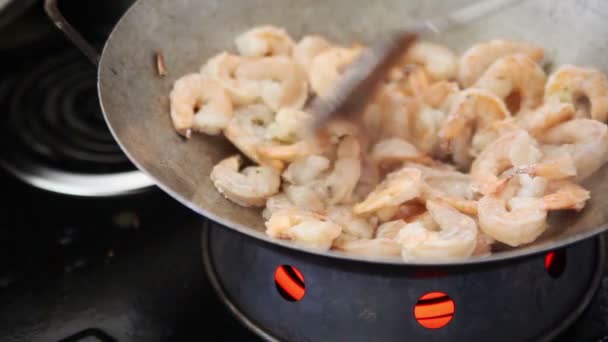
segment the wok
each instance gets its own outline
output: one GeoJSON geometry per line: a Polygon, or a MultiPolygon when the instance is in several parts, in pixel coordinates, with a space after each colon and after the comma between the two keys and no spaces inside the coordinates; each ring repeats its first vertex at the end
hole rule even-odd
{"type": "MultiPolygon", "coordinates": [[[[377,260],[335,252],[319,252],[265,236],[263,223],[259,210],[242,208],[224,199],[215,189],[209,179],[210,170],[216,162],[236,151],[223,139],[197,135],[186,141],[174,132],[170,122],[168,95],[174,81],[184,74],[198,70],[205,60],[223,50],[234,50],[233,41],[237,34],[256,25],[271,24],[285,27],[296,40],[305,34],[319,33],[337,42],[368,42],[387,30],[402,28],[423,18],[434,17],[467,4],[471,1],[337,0],[174,0],[137,0],[116,25],[107,41],[99,58],[97,52],[65,21],[57,10],[56,0],[46,0],[47,11],[55,22],[98,67],[98,88],[100,101],[107,123],[115,138],[131,161],[142,171],[150,176],[160,188],[192,210],[231,229],[270,243],[329,257],[381,263],[404,264],[401,259],[377,260]],[[168,70],[167,77],[158,77],[153,54],[162,50],[168,70]]],[[[572,1],[528,0],[488,17],[452,31],[435,40],[450,47],[459,53],[476,42],[497,38],[526,40],[544,46],[548,60],[555,65],[566,63],[592,66],[604,71],[608,70],[608,45],[605,40],[608,35],[608,3],[602,0],[572,1]]],[[[591,199],[581,213],[568,212],[550,215],[550,227],[544,235],[532,244],[513,249],[506,248],[487,257],[475,257],[464,261],[444,262],[440,264],[468,264],[501,260],[543,252],[575,243],[605,231],[608,227],[608,168],[604,167],[583,184],[591,193],[591,199]]]]}

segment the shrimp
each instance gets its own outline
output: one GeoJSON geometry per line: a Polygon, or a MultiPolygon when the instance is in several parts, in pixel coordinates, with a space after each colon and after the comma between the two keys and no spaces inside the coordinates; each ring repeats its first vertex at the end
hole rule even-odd
{"type": "Polygon", "coordinates": [[[321,213],[325,212],[326,206],[325,199],[326,197],[326,193],[320,181],[315,182],[311,182],[303,185],[285,184],[283,187],[284,192],[291,203],[297,208],[317,213],[321,213]]]}
{"type": "Polygon", "coordinates": [[[352,255],[356,255],[368,257],[388,258],[400,256],[401,248],[399,243],[392,239],[381,238],[369,239],[362,239],[345,234],[341,234],[333,243],[333,248],[337,250],[346,252],[352,255]]]}
{"type": "Polygon", "coordinates": [[[355,188],[354,193],[354,197],[361,201],[380,183],[381,177],[380,171],[377,165],[371,160],[369,156],[363,155],[362,158],[362,166],[361,173],[358,184],[355,188]]]}
{"type": "Polygon", "coordinates": [[[458,65],[458,80],[463,87],[471,87],[495,61],[503,57],[514,54],[524,54],[534,61],[539,63],[544,57],[544,50],[532,44],[525,42],[512,41],[499,39],[491,40],[490,41],[474,45],[465,52],[460,58],[458,65]]]}
{"type": "Polygon", "coordinates": [[[325,185],[329,193],[329,202],[333,204],[338,204],[348,202],[351,198],[361,174],[360,146],[358,142],[354,137],[348,136],[339,145],[337,153],[337,159],[334,164],[333,169],[326,180],[325,185]]]}
{"type": "Polygon", "coordinates": [[[552,154],[545,155],[538,163],[530,165],[521,165],[516,168],[516,173],[542,177],[548,180],[560,180],[576,176],[577,174],[576,166],[572,156],[562,149],[560,149],[552,154]]]}
{"type": "Polygon", "coordinates": [[[363,114],[363,122],[366,129],[366,135],[368,135],[374,140],[380,137],[395,137],[405,139],[409,139],[410,121],[410,113],[415,110],[411,101],[407,98],[395,87],[389,85],[380,87],[376,95],[365,110],[363,114]]]}
{"type": "Polygon", "coordinates": [[[452,207],[439,201],[427,201],[426,206],[432,218],[439,225],[439,231],[435,231],[427,228],[419,221],[407,224],[399,231],[398,240],[402,248],[402,256],[405,261],[418,260],[448,260],[466,258],[471,256],[475,249],[477,242],[478,229],[475,220],[468,216],[461,213],[452,207]]]}
{"type": "Polygon", "coordinates": [[[446,141],[455,162],[459,166],[464,169],[468,168],[472,160],[472,156],[470,152],[473,135],[478,131],[482,131],[489,128],[494,122],[501,121],[510,116],[509,111],[501,100],[491,92],[483,89],[478,89],[473,88],[462,91],[453,104],[451,110],[439,132],[439,137],[446,141]]]}
{"type": "Polygon", "coordinates": [[[243,79],[249,82],[257,83],[259,91],[259,95],[267,106],[276,111],[282,108],[301,109],[308,98],[308,83],[305,71],[299,65],[288,58],[283,56],[275,56],[245,60],[240,63],[236,69],[235,74],[238,79],[243,79]]]}
{"type": "Polygon", "coordinates": [[[508,178],[498,179],[502,172],[512,167],[517,167],[521,165],[527,165],[536,163],[541,157],[541,153],[537,146],[537,142],[525,131],[520,129],[509,132],[504,134],[487,146],[479,156],[475,160],[472,165],[470,174],[473,180],[473,187],[475,191],[485,195],[496,191],[508,178]]]}
{"type": "Polygon", "coordinates": [[[293,184],[302,185],[309,183],[320,178],[321,175],[330,168],[330,161],[325,157],[317,155],[311,155],[304,158],[297,160],[290,164],[282,175],[283,179],[293,184]]]}
{"type": "Polygon", "coordinates": [[[434,108],[438,109],[442,111],[448,111],[451,107],[454,100],[456,99],[459,92],[459,88],[457,83],[445,81],[438,81],[428,86],[428,88],[423,92],[422,97],[423,102],[434,108]]]}
{"type": "Polygon", "coordinates": [[[268,107],[258,104],[254,104],[238,108],[234,113],[233,117],[224,131],[225,137],[244,154],[253,161],[259,164],[267,164],[280,169],[283,167],[283,163],[279,161],[264,157],[258,153],[258,146],[266,143],[266,128],[272,121],[273,114],[268,107]]]}
{"type": "Polygon", "coordinates": [[[282,192],[268,198],[264,209],[262,213],[263,219],[268,220],[275,213],[281,210],[289,209],[293,209],[297,208],[294,205],[285,194],[286,193],[282,193],[282,192]]]}
{"type": "Polygon", "coordinates": [[[319,155],[324,151],[325,145],[323,142],[316,139],[305,139],[294,143],[286,145],[280,145],[273,143],[262,142],[256,150],[258,155],[263,159],[289,162],[293,162],[299,159],[312,155],[319,155]]]}
{"type": "Polygon", "coordinates": [[[590,106],[586,111],[585,116],[606,123],[608,120],[608,78],[598,69],[579,67],[567,64],[562,66],[552,74],[550,75],[545,88],[545,98],[549,101],[555,100],[559,102],[569,103],[575,106],[580,99],[587,99],[590,106]]]}
{"type": "Polygon", "coordinates": [[[448,48],[431,42],[419,41],[411,46],[405,57],[406,60],[424,66],[430,77],[434,80],[448,80],[456,78],[457,68],[457,56],[448,48]]]}
{"type": "Polygon", "coordinates": [[[211,135],[217,135],[226,127],[232,116],[233,112],[232,104],[228,96],[222,87],[216,82],[197,73],[184,76],[176,81],[170,94],[171,116],[174,127],[178,133],[186,137],[190,137],[192,129],[211,135]]]}
{"type": "Polygon", "coordinates": [[[412,168],[402,168],[402,169],[389,173],[384,181],[379,184],[362,202],[356,204],[353,208],[354,213],[362,215],[374,212],[384,207],[396,206],[419,196],[421,189],[422,178],[420,170],[412,168]]]}
{"type": "Polygon", "coordinates": [[[257,85],[253,82],[248,82],[236,78],[235,73],[240,64],[247,58],[231,54],[226,52],[222,52],[207,61],[200,70],[201,74],[217,81],[225,90],[229,95],[234,105],[246,105],[255,101],[259,96],[259,91],[257,85]]]}
{"type": "Polygon", "coordinates": [[[520,112],[533,110],[541,104],[546,80],[546,76],[543,70],[536,62],[525,55],[521,54],[515,54],[500,58],[493,63],[477,81],[474,85],[475,88],[479,88],[486,89],[494,93],[501,99],[506,100],[515,93],[521,98],[518,110],[510,114],[516,115],[520,112]]]}
{"type": "Polygon", "coordinates": [[[260,207],[264,206],[268,198],[278,193],[280,185],[280,175],[277,170],[271,167],[259,166],[249,166],[239,171],[242,160],[238,154],[227,158],[221,161],[213,167],[210,176],[211,180],[216,188],[224,197],[237,204],[246,207],[260,207]]]}
{"type": "Polygon", "coordinates": [[[531,112],[518,116],[517,120],[517,124],[528,131],[532,136],[537,137],[541,135],[547,130],[559,124],[574,118],[575,114],[575,109],[573,105],[569,103],[550,102],[546,102],[541,107],[531,112]]]}
{"type": "Polygon", "coordinates": [[[412,126],[411,135],[411,140],[422,153],[429,155],[436,153],[439,143],[438,133],[442,124],[445,120],[446,116],[445,112],[433,108],[429,106],[422,106],[419,110],[412,126]]]}
{"type": "Polygon", "coordinates": [[[236,37],[235,42],[238,51],[242,56],[255,57],[262,57],[279,55],[290,56],[295,44],[285,29],[270,25],[264,25],[247,30],[236,37]]]}
{"type": "Polygon", "coordinates": [[[608,161],[608,127],[604,124],[598,121],[590,119],[574,119],[561,124],[550,129],[543,134],[539,139],[541,143],[553,145],[558,145],[552,153],[566,153],[570,155],[574,161],[577,173],[576,179],[577,183],[582,181],[594,173],[608,161]]]}
{"type": "Polygon", "coordinates": [[[327,209],[327,216],[334,222],[342,226],[343,232],[344,233],[354,237],[366,239],[370,239],[374,236],[375,226],[365,219],[357,216],[353,214],[351,206],[343,205],[332,206],[327,209]]]}
{"type": "Polygon", "coordinates": [[[431,163],[432,159],[418,151],[415,146],[404,140],[399,138],[388,138],[380,141],[373,146],[371,153],[371,157],[379,166],[384,167],[401,163],[407,161],[426,163],[431,163]]]}
{"type": "Polygon", "coordinates": [[[517,180],[519,184],[517,187],[510,186],[501,193],[494,193],[483,197],[478,201],[479,211],[478,216],[481,230],[496,240],[515,247],[534,241],[545,231],[547,226],[546,222],[548,211],[553,210],[573,209],[580,210],[589,197],[589,193],[584,189],[570,181],[560,181],[555,183],[553,187],[559,186],[558,191],[547,195],[543,195],[548,188],[548,182],[540,177],[532,178],[526,175],[522,175],[517,180]],[[514,188],[515,196],[511,197],[514,188]]]}
{"type": "Polygon", "coordinates": [[[469,175],[457,171],[447,170],[438,170],[418,164],[407,163],[405,166],[420,169],[422,172],[423,181],[421,199],[426,200],[440,200],[450,205],[460,211],[466,214],[473,215],[477,214],[477,202],[470,199],[474,196],[471,192],[471,179],[469,175]]]}
{"type": "Polygon", "coordinates": [[[333,47],[325,50],[312,59],[309,69],[309,73],[310,85],[313,92],[319,96],[323,96],[327,94],[336,81],[345,70],[347,66],[353,62],[359,55],[363,49],[357,48],[333,47]]]}
{"type": "Polygon", "coordinates": [[[515,201],[504,196],[499,193],[494,193],[482,197],[478,202],[478,214],[479,224],[482,231],[494,239],[510,246],[514,247],[534,241],[545,231],[546,227],[547,211],[541,198],[533,197],[520,197],[515,201]]]}
{"type": "Polygon", "coordinates": [[[326,251],[330,249],[333,242],[342,232],[341,226],[330,220],[326,216],[305,211],[293,209],[287,209],[276,212],[272,215],[269,220],[265,222],[266,230],[266,234],[272,237],[293,242],[294,244],[322,251],[326,251]]]}
{"type": "Polygon", "coordinates": [[[486,234],[481,231],[478,231],[477,240],[476,244],[475,249],[472,254],[472,256],[486,256],[491,254],[492,249],[492,245],[496,242],[493,238],[486,234]]]}
{"type": "Polygon", "coordinates": [[[329,49],[333,45],[323,37],[316,35],[310,35],[304,37],[298,42],[293,51],[293,59],[305,69],[308,73],[310,71],[310,67],[314,58],[321,53],[329,49]]]}
{"type": "Polygon", "coordinates": [[[550,193],[544,196],[543,199],[545,206],[547,210],[558,210],[571,209],[576,211],[580,211],[584,208],[586,201],[590,199],[590,192],[581,186],[570,180],[560,180],[558,181],[553,181],[548,184],[548,190],[550,193]]]}
{"type": "Polygon", "coordinates": [[[269,125],[267,130],[269,138],[277,140],[283,143],[293,143],[304,138],[304,134],[302,127],[308,125],[312,118],[310,114],[302,110],[287,108],[282,108],[276,114],[275,121],[269,125]]]}

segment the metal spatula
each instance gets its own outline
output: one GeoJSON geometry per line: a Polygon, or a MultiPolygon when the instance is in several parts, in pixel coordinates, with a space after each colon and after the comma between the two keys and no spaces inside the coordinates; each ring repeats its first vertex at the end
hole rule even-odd
{"type": "Polygon", "coordinates": [[[390,69],[416,40],[422,37],[430,37],[439,35],[448,30],[457,28],[495,12],[513,5],[524,0],[488,0],[478,2],[460,9],[440,18],[422,21],[406,30],[391,32],[373,42],[345,71],[327,95],[317,97],[312,101],[307,110],[313,114],[312,131],[315,132],[331,118],[339,117],[351,117],[357,113],[359,108],[363,108],[372,97],[379,83],[390,69]]]}

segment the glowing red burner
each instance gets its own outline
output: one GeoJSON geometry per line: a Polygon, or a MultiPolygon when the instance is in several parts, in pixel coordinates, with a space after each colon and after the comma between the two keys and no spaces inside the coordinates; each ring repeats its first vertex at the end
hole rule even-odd
{"type": "Polygon", "coordinates": [[[422,296],[421,296],[415,306],[414,313],[416,320],[424,327],[430,329],[436,329],[444,327],[452,320],[455,310],[455,305],[453,300],[446,294],[442,292],[430,292],[422,296]]]}
{"type": "Polygon", "coordinates": [[[544,264],[545,268],[550,276],[554,278],[561,276],[565,269],[566,265],[566,254],[565,250],[559,250],[557,251],[552,251],[547,253],[545,257],[544,264]]]}
{"type": "Polygon", "coordinates": [[[289,301],[300,301],[304,296],[306,291],[305,286],[304,278],[301,272],[295,267],[287,265],[280,265],[276,270],[274,276],[276,288],[283,298],[289,301]]]}

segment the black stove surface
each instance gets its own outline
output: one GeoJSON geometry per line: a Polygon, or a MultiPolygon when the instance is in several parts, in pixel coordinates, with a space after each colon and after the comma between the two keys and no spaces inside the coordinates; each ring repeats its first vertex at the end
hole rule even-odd
{"type": "MultiPolygon", "coordinates": [[[[192,341],[196,340],[253,341],[259,340],[233,318],[215,295],[203,271],[200,238],[203,220],[156,188],[142,193],[108,198],[87,198],[62,195],[41,190],[23,182],[7,171],[0,169],[0,185],[7,204],[3,205],[0,226],[0,341],[192,341]]],[[[72,171],[102,173],[133,169],[109,138],[96,101],[94,68],[87,70],[87,61],[44,21],[40,3],[18,26],[26,44],[0,38],[4,66],[0,83],[1,128],[5,145],[2,151],[17,152],[42,163],[72,171]]],[[[584,315],[558,341],[598,341],[608,333],[608,276],[604,276],[596,297],[584,315]]],[[[82,9],[84,2],[66,1],[76,6],[68,8],[68,13],[80,13],[79,20],[86,23],[88,12],[95,29],[89,30],[89,36],[99,38],[112,25],[101,19],[103,13],[111,13],[109,21],[116,19],[117,14],[106,7],[105,12],[94,8],[82,9]]],[[[123,11],[129,1],[99,2],[113,3],[123,11]]]]}

